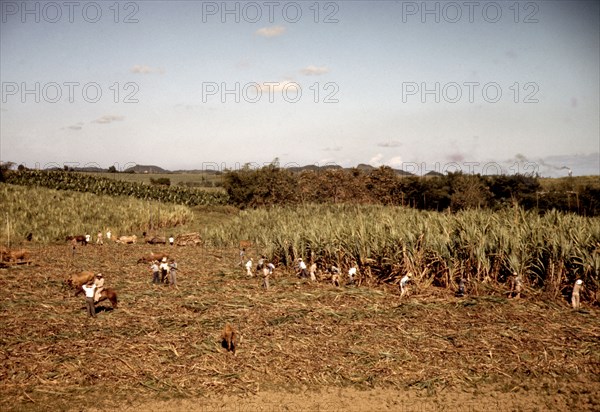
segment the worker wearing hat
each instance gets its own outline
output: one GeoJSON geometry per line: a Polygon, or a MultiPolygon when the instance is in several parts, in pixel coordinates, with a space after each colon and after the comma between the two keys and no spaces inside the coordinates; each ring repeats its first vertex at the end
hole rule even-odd
{"type": "Polygon", "coordinates": [[[574,287],[573,288],[571,301],[573,309],[578,310],[580,309],[580,291],[584,282],[580,279],[578,279],[575,283],[574,287]]]}
{"type": "Polygon", "coordinates": [[[102,290],[103,291],[104,287],[104,283],[105,281],[103,277],[102,273],[98,273],[95,278],[94,281],[96,288],[94,296],[94,302],[96,303],[99,301],[102,290]]]}

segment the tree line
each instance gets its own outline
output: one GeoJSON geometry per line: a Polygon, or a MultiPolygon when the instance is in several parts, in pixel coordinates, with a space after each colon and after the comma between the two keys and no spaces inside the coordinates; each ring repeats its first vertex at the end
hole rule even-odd
{"type": "Polygon", "coordinates": [[[517,204],[525,209],[536,209],[541,212],[556,210],[590,216],[600,215],[600,185],[580,182],[575,178],[568,178],[549,188],[543,185],[540,178],[526,175],[471,175],[458,172],[440,176],[422,177],[400,175],[390,167],[384,166],[372,170],[356,169],[331,169],[309,170],[299,172],[283,169],[274,163],[255,170],[247,166],[239,170],[224,172],[223,185],[229,197],[229,203],[241,208],[250,208],[275,205],[289,205],[305,203],[346,203],[400,205],[422,210],[455,211],[470,209],[498,209],[517,204]]]}

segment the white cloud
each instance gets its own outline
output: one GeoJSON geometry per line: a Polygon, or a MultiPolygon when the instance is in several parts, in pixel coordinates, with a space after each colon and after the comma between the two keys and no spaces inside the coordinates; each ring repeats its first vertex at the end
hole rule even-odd
{"type": "Polygon", "coordinates": [[[133,73],[142,74],[155,74],[153,73],[163,74],[165,73],[164,69],[160,68],[155,68],[145,65],[135,65],[129,70],[133,73]]]}
{"type": "Polygon", "coordinates": [[[390,158],[387,163],[387,165],[393,168],[399,168],[401,167],[403,162],[401,156],[396,156],[391,158],[390,158]]]}
{"type": "Polygon", "coordinates": [[[95,120],[91,123],[107,124],[111,123],[115,121],[120,121],[124,120],[124,116],[114,115],[105,115],[95,120]]]}
{"type": "Polygon", "coordinates": [[[296,92],[301,92],[301,86],[296,82],[288,80],[283,81],[275,82],[268,82],[256,83],[259,85],[261,92],[267,92],[267,93],[271,91],[276,92],[280,92],[284,90],[291,93],[296,92]]]}
{"type": "Polygon", "coordinates": [[[310,65],[300,70],[301,73],[308,76],[316,76],[325,74],[329,72],[329,71],[328,67],[324,66],[319,67],[314,65],[310,65]]]}
{"type": "Polygon", "coordinates": [[[332,147],[327,147],[322,150],[324,151],[339,151],[343,150],[343,147],[341,146],[336,146],[332,147]]]}
{"type": "Polygon", "coordinates": [[[383,155],[380,153],[378,153],[369,160],[368,164],[372,166],[377,167],[381,166],[381,160],[383,159],[383,155]]]}
{"type": "Polygon", "coordinates": [[[260,36],[269,38],[274,37],[276,37],[282,35],[285,31],[285,27],[281,26],[274,26],[270,27],[264,27],[259,29],[254,33],[260,36]]]}

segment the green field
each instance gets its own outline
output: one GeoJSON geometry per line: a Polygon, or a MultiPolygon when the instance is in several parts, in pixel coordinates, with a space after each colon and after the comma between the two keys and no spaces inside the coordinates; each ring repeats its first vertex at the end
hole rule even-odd
{"type": "Polygon", "coordinates": [[[106,173],[82,172],[82,174],[97,177],[107,178],[129,182],[151,184],[151,179],[169,179],[172,186],[185,185],[189,185],[197,187],[201,187],[206,190],[222,191],[222,187],[212,187],[209,185],[218,185],[222,183],[222,175],[217,175],[213,173],[204,172],[192,173],[106,173]]]}
{"type": "Polygon", "coordinates": [[[143,231],[167,229],[172,230],[178,227],[192,224],[193,214],[189,207],[154,201],[144,201],[125,196],[115,197],[68,191],[61,191],[43,188],[0,184],[0,214],[3,223],[0,227],[0,243],[6,243],[10,239],[17,244],[23,241],[28,234],[32,233],[34,242],[45,243],[64,240],[67,235],[89,234],[93,236],[99,231],[111,230],[115,235],[125,235],[136,234],[140,236],[143,231]]]}
{"type": "Polygon", "coordinates": [[[482,285],[506,285],[514,273],[520,275],[531,290],[559,299],[578,277],[587,283],[586,299],[596,303],[600,295],[600,218],[591,218],[553,211],[542,215],[516,207],[499,211],[483,210],[468,210],[456,213],[428,212],[397,206],[367,205],[306,205],[254,209],[239,211],[231,206],[215,205],[189,207],[122,196],[118,197],[3,184],[0,188],[0,213],[6,223],[0,227],[0,235],[3,243],[10,237],[16,243],[22,242],[28,233],[32,233],[35,241],[46,243],[63,240],[66,235],[93,234],[109,228],[116,234],[141,236],[143,231],[163,236],[190,231],[199,232],[207,247],[234,248],[243,240],[252,242],[254,250],[289,268],[293,268],[298,258],[317,262],[322,270],[331,266],[348,267],[357,262],[361,283],[396,282],[410,271],[421,283],[453,289],[460,278],[464,276],[475,287],[482,285]]]}
{"type": "Polygon", "coordinates": [[[267,404],[274,410],[343,410],[396,410],[407,405],[405,397],[409,393],[419,410],[464,409],[465,404],[474,410],[598,410],[600,328],[598,322],[600,255],[600,219],[553,211],[542,215],[516,207],[497,211],[475,209],[457,213],[421,211],[405,207],[374,205],[307,205],[240,210],[228,205],[207,204],[190,207],[120,196],[111,196],[1,183],[0,188],[0,245],[5,245],[10,231],[11,246],[29,249],[31,263],[0,269],[0,355],[0,409],[9,411],[84,410],[227,410],[235,395],[238,410],[258,410],[267,404]],[[151,227],[160,235],[199,231],[203,240],[202,246],[95,244],[77,248],[74,254],[65,247],[64,235],[111,229],[114,234],[140,234],[151,227]],[[83,299],[65,286],[64,279],[82,270],[101,272],[120,298],[117,310],[101,301],[96,320],[87,317],[83,299]],[[166,253],[177,259],[179,269],[177,287],[152,284],[148,265],[136,262],[151,252],[166,253]],[[261,254],[277,265],[268,290],[262,289],[260,276],[248,277],[240,265],[239,250],[241,240],[252,242],[245,254],[256,263],[261,254]],[[240,336],[235,356],[223,350],[219,336],[225,322],[233,323],[240,336]],[[296,258],[319,262],[316,281],[296,277],[296,258]],[[571,310],[567,300],[575,278],[583,278],[582,310],[571,310]],[[509,275],[515,270],[525,279],[521,299],[509,299],[509,275]],[[398,279],[410,271],[414,274],[409,296],[399,296],[398,279]],[[326,268],[333,263],[342,268],[342,285],[334,287],[326,268]],[[455,297],[457,277],[467,277],[466,297],[455,297]],[[346,272],[356,262],[359,270],[356,283],[347,283],[346,272]],[[255,397],[273,393],[261,404],[255,397]],[[23,237],[32,232],[32,243],[23,237]]]}

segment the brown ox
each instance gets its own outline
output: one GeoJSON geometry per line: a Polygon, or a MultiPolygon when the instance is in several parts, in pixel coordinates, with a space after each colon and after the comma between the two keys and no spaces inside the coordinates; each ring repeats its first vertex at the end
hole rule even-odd
{"type": "Polygon", "coordinates": [[[164,253],[151,253],[149,254],[144,256],[139,259],[138,259],[137,263],[150,263],[154,261],[160,261],[164,258],[168,259],[168,255],[164,253]]]}
{"type": "Polygon", "coordinates": [[[131,236],[121,236],[117,239],[116,240],[117,243],[130,244],[136,243],[137,239],[137,236],[135,235],[131,236]]]}
{"type": "Polygon", "coordinates": [[[94,279],[95,276],[93,272],[83,271],[78,274],[73,274],[70,278],[66,280],[67,285],[73,288],[81,289],[81,286],[94,279]]]}
{"type": "Polygon", "coordinates": [[[11,262],[24,261],[25,261],[29,259],[29,253],[30,252],[25,249],[22,249],[18,250],[9,250],[7,254],[4,255],[4,260],[7,260],[11,262]]]}
{"type": "Polygon", "coordinates": [[[8,260],[9,249],[3,246],[0,246],[0,261],[3,261],[8,260]]]}
{"type": "Polygon", "coordinates": [[[166,239],[163,237],[156,237],[157,236],[153,237],[145,240],[149,244],[166,244],[166,239]]]}
{"type": "Polygon", "coordinates": [[[241,249],[248,249],[252,247],[253,245],[251,241],[247,240],[242,240],[241,242],[240,240],[239,247],[241,249]]]}
{"type": "Polygon", "coordinates": [[[70,241],[74,239],[77,240],[75,241],[82,244],[80,245],[87,245],[86,235],[77,235],[75,236],[68,236],[66,237],[66,241],[70,241]]]}
{"type": "Polygon", "coordinates": [[[228,352],[229,350],[235,355],[236,348],[237,344],[237,333],[233,327],[230,323],[226,323],[226,324],[221,334],[222,343],[222,347],[226,348],[228,352]]]}
{"type": "MultiPolygon", "coordinates": [[[[116,292],[113,288],[107,288],[102,290],[100,294],[100,298],[99,299],[95,304],[97,304],[105,300],[109,300],[111,303],[113,309],[117,309],[118,300],[116,292]]],[[[75,296],[80,295],[78,294],[83,293],[83,289],[84,288],[80,287],[79,288],[75,294],[75,296]]]]}

